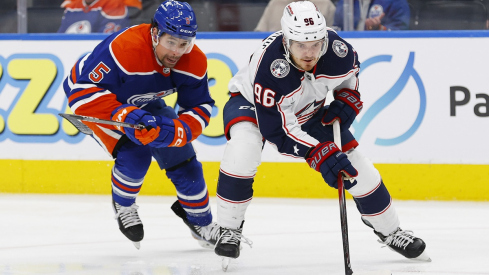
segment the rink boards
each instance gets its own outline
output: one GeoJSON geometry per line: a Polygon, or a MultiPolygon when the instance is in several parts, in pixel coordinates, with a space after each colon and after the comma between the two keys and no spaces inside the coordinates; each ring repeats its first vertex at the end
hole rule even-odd
{"type": "MultiPolygon", "coordinates": [[[[393,197],[400,199],[489,200],[489,145],[486,141],[488,135],[489,97],[486,78],[489,72],[485,61],[489,60],[489,31],[462,32],[419,32],[341,33],[358,53],[361,64],[360,85],[364,109],[352,126],[352,131],[361,145],[358,149],[371,159],[379,170],[393,197]]],[[[67,105],[61,86],[63,80],[76,60],[95,46],[105,35],[53,35],[0,35],[0,174],[0,192],[29,193],[109,193],[111,160],[91,138],[79,133],[70,125],[56,115],[61,112],[68,112],[67,105]]],[[[227,83],[240,67],[246,64],[253,49],[260,45],[264,33],[203,33],[198,35],[197,44],[208,56],[208,73],[210,90],[216,104],[209,126],[194,144],[199,159],[203,162],[210,193],[215,195],[220,159],[225,147],[222,120],[222,109],[228,97],[227,83]]],[[[264,150],[254,186],[255,196],[312,198],[335,197],[337,193],[325,184],[320,175],[309,168],[304,162],[289,159],[280,155],[267,145],[264,150]]],[[[173,195],[176,191],[154,162],[146,178],[141,194],[154,194],[173,195]]],[[[173,98],[165,98],[168,105],[175,105],[173,98]]]]}
{"type": "MultiPolygon", "coordinates": [[[[407,200],[448,200],[489,201],[489,186],[486,181],[489,175],[488,165],[428,164],[374,164],[379,170],[387,187],[393,198],[407,200]]],[[[2,175],[0,192],[17,193],[91,194],[110,194],[111,190],[110,177],[111,161],[56,161],[22,160],[0,160],[0,168],[2,175]]],[[[259,167],[253,188],[255,197],[310,198],[337,198],[337,190],[329,187],[322,179],[319,173],[313,171],[304,163],[288,163],[266,162],[259,167]]],[[[164,173],[159,169],[157,163],[153,162],[146,177],[140,195],[176,195],[175,189],[164,173]]],[[[219,162],[203,162],[204,175],[211,196],[215,195],[219,170],[219,162]]]]}

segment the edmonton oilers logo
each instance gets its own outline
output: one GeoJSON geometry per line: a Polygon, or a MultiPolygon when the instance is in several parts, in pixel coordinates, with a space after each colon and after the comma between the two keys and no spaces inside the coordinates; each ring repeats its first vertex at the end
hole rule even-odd
{"type": "Polygon", "coordinates": [[[176,92],[176,88],[171,89],[154,93],[141,94],[135,95],[131,97],[127,100],[127,103],[132,104],[138,106],[149,103],[150,102],[164,97],[174,93],[176,92]]]}
{"type": "Polygon", "coordinates": [[[273,61],[270,67],[270,68],[272,75],[278,78],[282,78],[286,76],[287,76],[290,71],[290,66],[288,62],[286,60],[282,59],[277,59],[273,61]]]}
{"type": "MultiPolygon", "coordinates": [[[[386,92],[366,110],[361,118],[354,121],[352,125],[354,128],[354,136],[359,142],[367,127],[381,111],[388,107],[402,92],[412,92],[412,90],[408,91],[405,87],[410,79],[413,79],[417,87],[417,92],[419,95],[419,105],[416,116],[412,125],[406,127],[407,129],[401,134],[396,137],[390,138],[375,138],[375,144],[381,146],[391,146],[399,144],[410,138],[419,128],[426,112],[427,105],[425,88],[421,79],[414,67],[414,52],[410,52],[408,60],[401,74],[398,79],[388,91],[386,92]]],[[[370,66],[380,62],[390,62],[393,56],[389,55],[379,55],[368,59],[362,62],[362,67],[360,74],[370,66]]],[[[415,108],[418,106],[413,106],[410,108],[415,108]]],[[[401,124],[399,127],[403,127],[401,124]]]]}

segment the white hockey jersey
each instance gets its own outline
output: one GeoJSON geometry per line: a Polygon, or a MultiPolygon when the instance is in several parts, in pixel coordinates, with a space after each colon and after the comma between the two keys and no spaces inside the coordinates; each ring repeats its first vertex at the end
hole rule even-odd
{"type": "Polygon", "coordinates": [[[294,157],[304,157],[309,148],[319,144],[317,140],[302,130],[301,125],[308,121],[324,105],[328,91],[337,90],[343,88],[358,90],[358,74],[360,69],[357,54],[350,44],[341,38],[334,30],[328,29],[327,50],[318,61],[315,67],[309,72],[298,69],[286,59],[286,53],[282,42],[283,36],[281,31],[274,33],[264,40],[262,46],[254,52],[248,65],[240,70],[231,80],[228,87],[231,93],[241,93],[250,103],[254,104],[257,119],[261,134],[266,140],[275,145],[280,153],[294,157]]]}

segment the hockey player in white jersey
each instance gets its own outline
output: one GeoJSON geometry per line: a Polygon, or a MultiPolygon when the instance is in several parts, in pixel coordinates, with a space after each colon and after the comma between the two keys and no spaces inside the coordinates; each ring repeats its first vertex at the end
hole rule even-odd
{"type": "Polygon", "coordinates": [[[286,6],[281,20],[282,30],[270,35],[253,54],[248,65],[242,69],[230,80],[229,87],[231,97],[224,109],[225,134],[228,140],[221,164],[217,192],[217,214],[221,232],[214,252],[225,260],[239,257],[241,241],[251,244],[250,240],[242,236],[246,210],[251,202],[253,194],[252,185],[257,168],[261,162],[261,154],[265,139],[274,146],[281,154],[305,160],[312,168],[321,173],[326,183],[337,189],[337,177],[341,172],[355,178],[351,181],[345,181],[345,188],[353,197],[364,223],[372,228],[382,243],[407,258],[429,260],[425,252],[426,243],[410,231],[401,229],[397,213],[392,203],[392,199],[378,171],[369,160],[356,149],[358,143],[349,130],[351,124],[363,107],[359,90],[358,74],[360,69],[357,54],[351,45],[326,26],[325,18],[310,1],[298,1],[286,6]],[[339,119],[341,128],[342,153],[333,142],[332,121],[339,119]],[[327,92],[333,93],[334,99],[329,106],[325,106],[327,92]]]}

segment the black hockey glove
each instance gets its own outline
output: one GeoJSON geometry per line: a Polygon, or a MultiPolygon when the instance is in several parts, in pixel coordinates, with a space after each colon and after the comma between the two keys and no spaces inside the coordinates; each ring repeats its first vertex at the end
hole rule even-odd
{"type": "MultiPolygon", "coordinates": [[[[345,154],[339,150],[335,143],[328,141],[316,145],[316,146],[310,149],[306,156],[306,160],[310,167],[321,173],[327,184],[332,187],[337,189],[338,176],[342,176],[341,173],[355,178],[358,174],[357,170],[353,167],[345,154]]],[[[348,189],[354,186],[356,182],[345,181],[345,188],[348,189]]]]}

